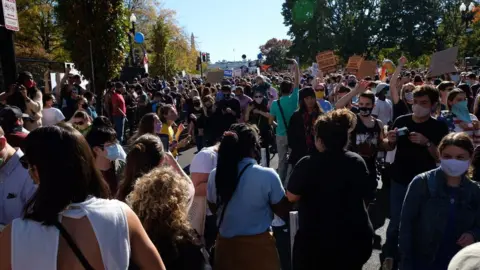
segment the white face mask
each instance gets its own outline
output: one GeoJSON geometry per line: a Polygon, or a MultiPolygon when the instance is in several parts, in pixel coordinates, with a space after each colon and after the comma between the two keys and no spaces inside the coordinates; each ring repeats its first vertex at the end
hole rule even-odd
{"type": "Polygon", "coordinates": [[[417,104],[414,104],[412,107],[413,114],[418,117],[424,117],[428,115],[430,115],[431,111],[429,108],[425,108],[417,104]]]}
{"type": "Polygon", "coordinates": [[[440,166],[442,170],[443,170],[445,174],[455,177],[460,176],[467,172],[468,169],[470,165],[470,160],[466,160],[448,159],[441,159],[441,164],[440,166]]]}
{"type": "Polygon", "coordinates": [[[413,92],[408,92],[406,93],[405,94],[405,99],[407,102],[411,102],[413,99],[413,92]]]}

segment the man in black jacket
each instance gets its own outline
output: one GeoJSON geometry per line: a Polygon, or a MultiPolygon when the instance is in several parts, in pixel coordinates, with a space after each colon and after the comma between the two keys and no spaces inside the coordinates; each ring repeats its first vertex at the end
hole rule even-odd
{"type": "Polygon", "coordinates": [[[216,114],[218,122],[217,137],[219,136],[229,129],[231,125],[237,123],[241,115],[240,102],[232,96],[232,90],[230,85],[223,85],[221,89],[223,95],[223,99],[217,102],[215,114],[216,114]]]}

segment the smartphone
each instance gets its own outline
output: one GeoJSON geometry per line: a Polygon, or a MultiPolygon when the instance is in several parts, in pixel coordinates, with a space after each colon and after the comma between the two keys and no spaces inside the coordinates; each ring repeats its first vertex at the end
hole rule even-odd
{"type": "Polygon", "coordinates": [[[397,137],[406,136],[404,135],[409,135],[410,133],[408,128],[406,127],[404,127],[397,130],[397,137]]]}

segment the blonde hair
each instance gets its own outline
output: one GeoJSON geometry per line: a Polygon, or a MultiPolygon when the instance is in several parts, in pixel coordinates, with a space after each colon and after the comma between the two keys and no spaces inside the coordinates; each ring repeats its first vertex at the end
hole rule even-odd
{"type": "Polygon", "coordinates": [[[126,200],[141,221],[147,233],[157,248],[161,250],[160,246],[171,245],[178,241],[194,239],[191,226],[188,219],[188,205],[189,199],[188,194],[189,186],[187,180],[171,168],[163,166],[155,169],[139,178],[136,182],[133,190],[128,196],[126,200]]]}

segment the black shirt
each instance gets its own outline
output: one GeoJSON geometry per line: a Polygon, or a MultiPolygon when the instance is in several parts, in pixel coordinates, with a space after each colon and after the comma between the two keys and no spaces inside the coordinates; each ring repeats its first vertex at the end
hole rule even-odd
{"type": "Polygon", "coordinates": [[[323,246],[338,248],[347,244],[357,246],[358,241],[368,245],[372,240],[373,230],[363,201],[370,193],[368,186],[368,170],[364,161],[358,154],[348,151],[316,153],[301,159],[294,167],[288,185],[288,191],[301,197],[299,203],[299,231],[308,241],[315,242],[314,247],[323,246]]]}
{"type": "MultiPolygon", "coordinates": [[[[413,179],[417,175],[432,169],[436,168],[436,161],[431,155],[427,147],[417,144],[411,142],[406,134],[405,136],[397,137],[397,149],[393,166],[393,180],[404,185],[408,185],[413,179]]],[[[410,132],[420,133],[436,146],[438,146],[443,137],[449,133],[448,128],[445,123],[432,118],[422,123],[415,123],[412,118],[412,114],[408,114],[397,118],[394,123],[393,128],[399,128],[407,127],[410,132]]]]}
{"type": "Polygon", "coordinates": [[[393,121],[394,121],[399,117],[411,113],[411,107],[404,102],[403,100],[398,100],[400,101],[393,105],[393,121]]]}
{"type": "Polygon", "coordinates": [[[220,101],[216,104],[216,115],[217,113],[219,123],[218,127],[218,131],[221,135],[224,131],[229,130],[229,129],[231,125],[237,123],[237,120],[240,118],[241,114],[241,110],[239,100],[232,98],[229,99],[224,99],[220,101]],[[226,108],[230,108],[233,112],[234,110],[235,115],[226,112],[226,108]]]}

